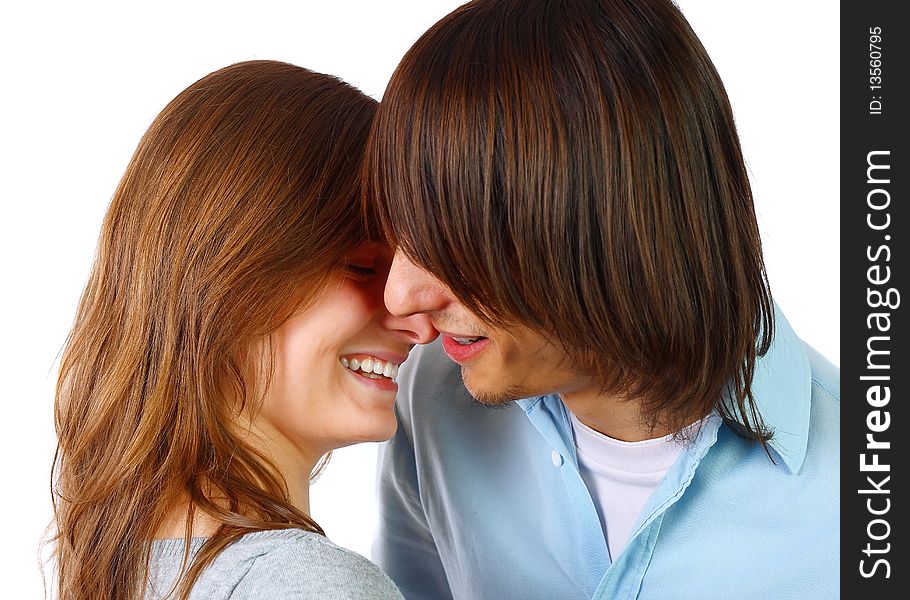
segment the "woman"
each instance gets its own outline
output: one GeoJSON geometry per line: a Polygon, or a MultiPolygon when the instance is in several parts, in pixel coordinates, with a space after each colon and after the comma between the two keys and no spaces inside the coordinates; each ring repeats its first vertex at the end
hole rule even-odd
{"type": "Polygon", "coordinates": [[[376,102],[337,79],[283,63],[256,61],[233,65],[204,77],[180,94],[156,118],[142,140],[112,200],[102,228],[97,255],[62,361],[55,410],[59,443],[53,471],[59,599],[193,598],[400,598],[392,582],[367,560],[330,543],[308,512],[308,485],[332,449],[362,441],[388,439],[397,427],[393,410],[397,370],[427,320],[389,316],[381,298],[390,258],[360,208],[359,168],[376,102]]]}

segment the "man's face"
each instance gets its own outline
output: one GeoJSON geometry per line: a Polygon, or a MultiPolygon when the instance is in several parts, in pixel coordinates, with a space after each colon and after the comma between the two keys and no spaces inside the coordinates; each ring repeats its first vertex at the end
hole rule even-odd
{"type": "MultiPolygon", "coordinates": [[[[489,326],[462,305],[449,289],[435,276],[411,262],[402,252],[395,253],[385,290],[385,302],[390,313],[399,316],[426,314],[442,338],[443,347],[450,358],[460,365],[465,386],[474,397],[486,404],[500,404],[519,399],[553,393],[575,392],[592,385],[591,380],[572,372],[566,352],[539,333],[524,327],[497,328],[489,326]]],[[[419,341],[426,344],[434,339],[435,335],[419,341]]]]}

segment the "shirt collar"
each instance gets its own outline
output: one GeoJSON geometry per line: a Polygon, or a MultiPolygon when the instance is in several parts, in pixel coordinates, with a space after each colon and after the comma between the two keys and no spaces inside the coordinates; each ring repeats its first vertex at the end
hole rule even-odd
{"type": "MultiPolygon", "coordinates": [[[[774,309],[775,331],[772,343],[767,353],[757,359],[752,382],[752,391],[755,404],[766,425],[774,434],[768,445],[782,460],[791,474],[798,473],[805,458],[808,438],[811,389],[811,376],[807,354],[801,342],[775,302],[774,309]]],[[[555,394],[518,400],[517,404],[523,409],[540,432],[554,448],[565,456],[574,456],[574,445],[565,407],[555,394]]],[[[728,397],[725,402],[732,402],[728,397]]]]}
{"type": "MultiPolygon", "coordinates": [[[[784,462],[791,474],[797,473],[805,460],[808,438],[811,397],[811,376],[808,357],[802,342],[797,336],[775,302],[774,310],[775,332],[771,346],[766,354],[757,359],[752,384],[752,392],[756,408],[773,435],[769,445],[784,462]]],[[[727,403],[733,402],[727,397],[727,403]]]]}

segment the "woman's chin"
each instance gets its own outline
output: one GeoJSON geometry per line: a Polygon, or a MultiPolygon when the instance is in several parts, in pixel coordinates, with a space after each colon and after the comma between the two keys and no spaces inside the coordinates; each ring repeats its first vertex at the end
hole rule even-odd
{"type": "Polygon", "coordinates": [[[381,415],[372,415],[368,418],[358,422],[356,427],[353,420],[348,422],[344,431],[340,431],[337,437],[336,449],[361,443],[371,443],[384,442],[392,438],[397,430],[398,423],[393,411],[389,410],[387,414],[381,415]]]}
{"type": "Polygon", "coordinates": [[[370,430],[368,434],[363,437],[362,442],[383,442],[392,438],[396,433],[398,424],[393,411],[388,418],[383,418],[381,423],[377,423],[370,430]]]}

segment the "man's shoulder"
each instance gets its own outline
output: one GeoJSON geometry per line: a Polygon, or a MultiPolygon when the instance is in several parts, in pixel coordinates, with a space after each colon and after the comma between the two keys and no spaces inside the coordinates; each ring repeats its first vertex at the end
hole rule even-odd
{"type": "Polygon", "coordinates": [[[837,480],[840,467],[840,372],[838,367],[809,345],[804,344],[809,363],[811,383],[811,393],[806,462],[801,472],[818,476],[825,474],[825,478],[832,481],[837,480]]]}
{"type": "Polygon", "coordinates": [[[840,398],[840,369],[829,360],[809,345],[804,343],[805,350],[808,358],[813,388],[813,396],[823,393],[839,404],[840,398]]]}

